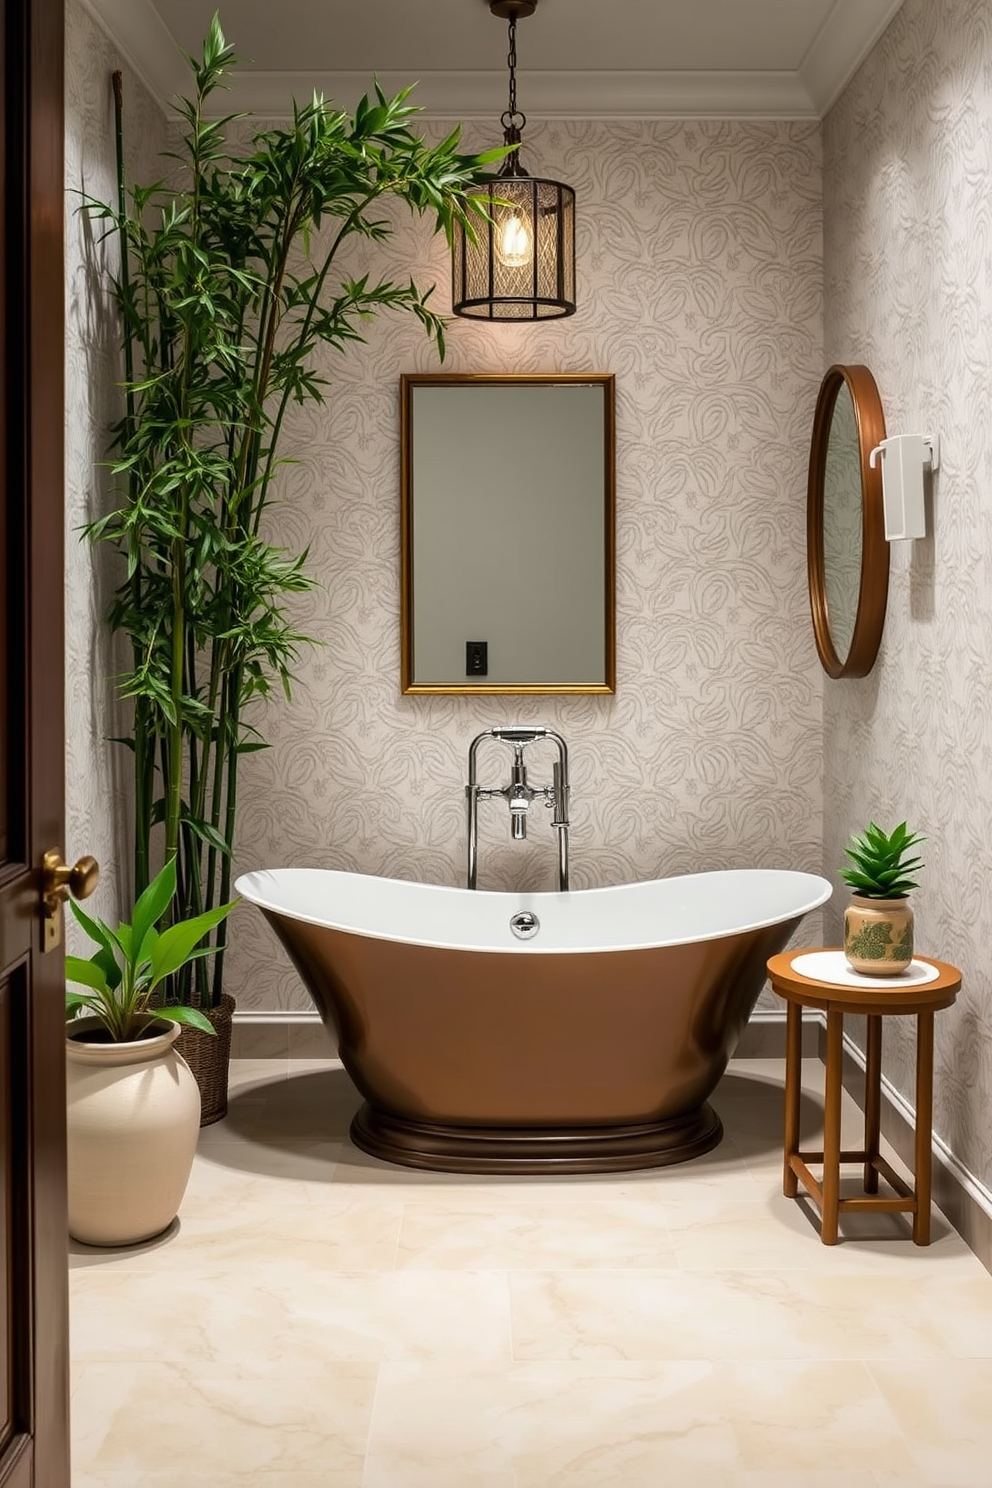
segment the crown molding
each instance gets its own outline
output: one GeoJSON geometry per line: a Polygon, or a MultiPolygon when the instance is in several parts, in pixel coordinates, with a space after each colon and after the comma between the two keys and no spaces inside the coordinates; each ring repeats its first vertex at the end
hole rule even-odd
{"type": "MultiPolygon", "coordinates": [[[[526,83],[525,112],[528,119],[777,118],[817,118],[816,112],[796,73],[563,72],[528,72],[526,83]]],[[[291,100],[306,101],[314,90],[350,108],[373,85],[369,74],[354,72],[321,72],[311,75],[244,71],[233,83],[224,100],[225,105],[266,118],[288,118],[291,100]]],[[[427,72],[420,75],[411,101],[429,118],[466,121],[485,120],[495,128],[506,105],[504,72],[427,72]]],[[[408,74],[380,73],[377,80],[387,96],[393,96],[412,81],[408,74]]]]}
{"type": "Polygon", "coordinates": [[[172,35],[149,0],[78,0],[82,7],[105,33],[120,56],[166,113],[174,113],[173,99],[187,88],[189,77],[188,66],[172,35]]]}
{"type": "Polygon", "coordinates": [[[838,0],[799,68],[798,76],[818,116],[823,119],[902,6],[904,0],[838,0]]]}
{"type": "MultiPolygon", "coordinates": [[[[839,0],[796,71],[533,71],[526,75],[526,113],[530,119],[820,119],[834,102],[904,0],[839,0]]],[[[174,99],[188,88],[188,67],[151,0],[79,0],[168,115],[175,112],[174,99]]],[[[373,85],[370,74],[350,71],[273,72],[244,68],[232,76],[230,88],[221,95],[217,112],[244,112],[268,119],[288,118],[293,98],[304,103],[315,90],[349,108],[373,85]]],[[[413,99],[428,119],[497,121],[505,105],[505,72],[497,69],[471,72],[433,71],[421,73],[413,99]]],[[[381,73],[378,82],[390,97],[413,81],[408,74],[381,73]]]]}

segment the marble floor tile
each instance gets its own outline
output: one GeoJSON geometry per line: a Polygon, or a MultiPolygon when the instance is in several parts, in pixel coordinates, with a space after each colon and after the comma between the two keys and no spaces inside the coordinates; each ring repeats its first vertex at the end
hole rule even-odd
{"type": "Polygon", "coordinates": [[[304,1263],[315,1270],[393,1268],[404,1206],[374,1197],[367,1201],[345,1197],[322,1204],[307,1198],[275,1199],[267,1211],[236,1209],[222,1201],[212,1213],[201,1204],[192,1215],[183,1213],[164,1236],[143,1245],[117,1249],[86,1247],[74,1241],[70,1257],[80,1268],[93,1267],[118,1271],[152,1270],[158,1275],[195,1269],[199,1274],[218,1274],[237,1266],[254,1267],[281,1258],[296,1263],[304,1263]]]}
{"type": "MultiPolygon", "coordinates": [[[[207,1131],[217,1131],[216,1137],[205,1140],[202,1132],[190,1183],[194,1188],[200,1178],[209,1189],[211,1170],[222,1170],[231,1176],[239,1174],[268,1181],[325,1186],[334,1181],[336,1167],[342,1155],[342,1144],[338,1142],[311,1141],[298,1143],[292,1148],[265,1141],[262,1136],[243,1136],[214,1128],[207,1131]]],[[[223,1173],[218,1172],[219,1180],[224,1181],[223,1173]]]]}
{"type": "Polygon", "coordinates": [[[400,1232],[397,1262],[400,1267],[420,1268],[528,1270],[617,1267],[676,1267],[678,1263],[665,1224],[665,1212],[658,1202],[603,1198],[527,1204],[506,1198],[483,1208],[479,1202],[466,1207],[440,1201],[430,1207],[408,1205],[400,1232]]]}
{"type": "Polygon", "coordinates": [[[819,1214],[808,1201],[784,1198],[779,1177],[776,1190],[755,1201],[724,1198],[718,1190],[673,1198],[664,1215],[678,1263],[686,1270],[751,1270],[880,1271],[917,1277],[932,1271],[978,1277],[988,1276],[972,1251],[943,1218],[934,1214],[932,1243],[925,1248],[913,1245],[910,1219],[904,1215],[848,1213],[841,1216],[841,1234],[837,1246],[822,1246],[819,1214]]]}
{"type": "Polygon", "coordinates": [[[227,1113],[223,1121],[204,1129],[201,1135],[206,1142],[241,1137],[253,1137],[267,1145],[292,1151],[299,1142],[346,1141],[351,1120],[361,1103],[361,1098],[348,1078],[340,1071],[312,1068],[299,1072],[289,1071],[283,1078],[265,1080],[241,1086],[230,1094],[227,1113]]]}
{"type": "Polygon", "coordinates": [[[119,1472],[96,1469],[73,1471],[72,1488],[361,1488],[363,1469],[339,1471],[333,1467],[328,1471],[320,1469],[298,1471],[250,1471],[246,1473],[232,1473],[213,1470],[202,1473],[189,1467],[184,1456],[182,1466],[143,1470],[138,1480],[131,1471],[119,1472]]]}
{"type": "Polygon", "coordinates": [[[597,1358],[648,1360],[687,1358],[734,1360],[944,1359],[982,1356],[983,1337],[992,1337],[992,1279],[939,1278],[928,1274],[924,1287],[881,1275],[827,1275],[798,1271],[655,1272],[628,1271],[514,1273],[511,1277],[514,1359],[554,1360],[597,1358]]]}
{"type": "MultiPolygon", "coordinates": [[[[159,1238],[135,1248],[70,1247],[74,1488],[585,1488],[992,1488],[992,1279],[936,1210],[932,1246],[915,1248],[903,1216],[843,1216],[841,1244],[824,1248],[813,1209],[781,1196],[783,1061],[736,1061],[713,1098],[726,1132],[720,1147],[689,1164],[617,1175],[479,1177],[406,1170],[360,1153],[347,1136],[359,1097],[342,1069],[321,1059],[234,1061],[228,1118],[204,1130],[179,1219],[159,1238]]],[[[822,1120],[822,1064],[804,1061],[804,1141],[812,1147],[822,1120]]],[[[845,1096],[846,1139],[857,1144],[861,1113],[845,1096]]]]}
{"type": "Polygon", "coordinates": [[[245,1154],[240,1150],[232,1163],[225,1162],[227,1150],[217,1145],[208,1154],[202,1153],[194,1165],[180,1208],[181,1220],[216,1218],[225,1213],[235,1222],[253,1215],[265,1215],[281,1203],[318,1202],[327,1197],[338,1149],[319,1146],[301,1149],[290,1163],[275,1165],[276,1171],[268,1173],[253,1172],[243,1165],[245,1154]]]}
{"type": "Polygon", "coordinates": [[[519,1365],[503,1370],[453,1370],[442,1365],[384,1365],[380,1376],[363,1488],[602,1488],[655,1488],[664,1483],[702,1485],[717,1471],[724,1483],[740,1459],[735,1437],[717,1394],[714,1367],[702,1361],[636,1366],[591,1361],[581,1365],[519,1365]]]}
{"type": "Polygon", "coordinates": [[[509,1283],[499,1272],[315,1271],[312,1267],[272,1258],[266,1263],[238,1270],[232,1278],[198,1272],[169,1275],[166,1285],[155,1273],[82,1272],[74,1274],[72,1286],[73,1356],[81,1364],[131,1361],[188,1364],[202,1370],[237,1365],[243,1373],[272,1378],[319,1374],[328,1361],[443,1359],[507,1363],[511,1361],[509,1283]]]}
{"type": "Polygon", "coordinates": [[[716,1382],[722,1404],[731,1422],[743,1465],[750,1470],[783,1473],[819,1470],[832,1461],[838,1466],[849,1461],[860,1469],[911,1469],[912,1461],[901,1426],[863,1362],[847,1359],[840,1361],[767,1361],[759,1371],[744,1363],[721,1363],[716,1369],[716,1382]]]}
{"type": "Polygon", "coordinates": [[[289,1071],[289,1060],[280,1058],[244,1058],[231,1060],[229,1067],[228,1089],[229,1097],[249,1091],[264,1092],[273,1084],[285,1080],[289,1071]]]}
{"type": "Polygon", "coordinates": [[[871,1363],[868,1367],[875,1382],[906,1435],[913,1464],[928,1488],[988,1488],[992,1481],[992,1334],[986,1334],[984,1357],[947,1361],[938,1370],[918,1362],[871,1363]]]}
{"type": "Polygon", "coordinates": [[[181,1453],[183,1484],[187,1466],[215,1481],[221,1475],[311,1472],[319,1465],[329,1488],[361,1488],[376,1375],[374,1363],[326,1364],[321,1376],[264,1378],[227,1366],[209,1366],[192,1361],[184,1365],[164,1363],[95,1363],[86,1365],[73,1400],[72,1435],[74,1487],[91,1472],[130,1474],[131,1484],[144,1485],[146,1469],[162,1470],[181,1453]]]}

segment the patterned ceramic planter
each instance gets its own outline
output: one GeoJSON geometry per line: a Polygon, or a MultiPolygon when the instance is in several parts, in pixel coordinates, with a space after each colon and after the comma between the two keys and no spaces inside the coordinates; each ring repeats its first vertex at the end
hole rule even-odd
{"type": "Polygon", "coordinates": [[[854,970],[869,975],[889,976],[905,970],[913,959],[913,913],[908,898],[878,899],[853,895],[845,911],[844,932],[844,952],[847,960],[854,970]]]}

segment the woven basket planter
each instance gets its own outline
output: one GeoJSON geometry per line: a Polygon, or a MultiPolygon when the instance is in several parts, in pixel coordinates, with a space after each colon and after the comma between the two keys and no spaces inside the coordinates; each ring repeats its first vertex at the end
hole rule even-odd
{"type": "Polygon", "coordinates": [[[224,993],[219,1007],[204,1010],[205,1015],[215,1030],[214,1037],[192,1027],[183,1027],[175,1047],[189,1066],[199,1088],[201,1100],[201,1127],[212,1124],[224,1118],[228,1108],[228,1082],[233,1018],[235,999],[224,993]]]}

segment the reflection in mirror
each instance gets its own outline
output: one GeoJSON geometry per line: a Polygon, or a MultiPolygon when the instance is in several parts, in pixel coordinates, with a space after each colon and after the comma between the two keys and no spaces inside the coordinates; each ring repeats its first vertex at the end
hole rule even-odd
{"type": "Polygon", "coordinates": [[[834,647],[839,657],[847,658],[853,636],[859,595],[862,551],[861,468],[856,415],[849,388],[845,384],[839,389],[828,434],[824,478],[823,519],[824,571],[828,619],[834,647]]]}
{"type": "Polygon", "coordinates": [[[539,377],[432,375],[402,378],[403,692],[609,692],[614,690],[613,587],[614,455],[612,376],[558,374],[539,377]]]}
{"type": "Polygon", "coordinates": [[[865,677],[875,662],[883,628],[888,589],[889,549],[885,540],[880,471],[869,466],[870,453],[885,436],[885,424],[876,383],[867,367],[835,365],[828,370],[821,384],[815,412],[810,453],[807,510],[807,570],[815,642],[822,666],[831,678],[865,677]]]}

